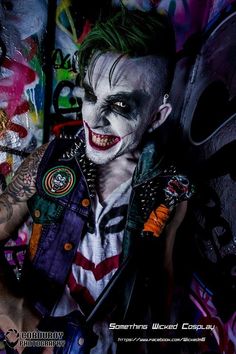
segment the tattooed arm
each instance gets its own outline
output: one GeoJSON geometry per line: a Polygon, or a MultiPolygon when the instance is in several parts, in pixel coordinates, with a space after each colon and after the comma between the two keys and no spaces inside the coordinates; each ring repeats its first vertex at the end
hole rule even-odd
{"type": "Polygon", "coordinates": [[[21,224],[28,212],[27,205],[27,201],[36,191],[35,183],[38,167],[42,157],[47,147],[47,143],[46,145],[41,146],[24,161],[17,171],[13,179],[4,192],[0,197],[0,240],[9,237],[21,224]]]}
{"type": "MultiPolygon", "coordinates": [[[[17,171],[12,181],[0,197],[0,240],[10,236],[21,224],[28,212],[27,205],[27,200],[35,193],[36,189],[35,185],[37,172],[39,164],[48,145],[44,145],[39,148],[24,161],[17,171]]],[[[5,333],[10,328],[15,329],[18,331],[34,331],[40,320],[40,315],[36,312],[31,304],[25,298],[20,296],[11,284],[9,287],[9,281],[5,267],[0,267],[0,329],[5,333]]],[[[15,348],[17,352],[22,353],[24,347],[17,347],[18,343],[15,348]]]]}

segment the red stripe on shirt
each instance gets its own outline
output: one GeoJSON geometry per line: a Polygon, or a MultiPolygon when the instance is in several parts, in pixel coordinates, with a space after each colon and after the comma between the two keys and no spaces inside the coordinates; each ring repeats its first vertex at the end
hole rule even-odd
{"type": "Polygon", "coordinates": [[[112,271],[113,269],[117,269],[119,266],[119,261],[120,255],[110,256],[112,257],[107,258],[95,266],[95,264],[89,260],[79,252],[77,252],[76,257],[74,263],[75,264],[82,267],[83,269],[88,270],[93,272],[94,276],[97,281],[101,279],[106,275],[112,271]]]}
{"type": "Polygon", "coordinates": [[[76,280],[73,275],[72,273],[71,273],[68,280],[68,286],[70,290],[70,292],[73,297],[79,304],[85,300],[87,304],[93,305],[95,301],[94,299],[87,288],[76,282],[76,280]]]}

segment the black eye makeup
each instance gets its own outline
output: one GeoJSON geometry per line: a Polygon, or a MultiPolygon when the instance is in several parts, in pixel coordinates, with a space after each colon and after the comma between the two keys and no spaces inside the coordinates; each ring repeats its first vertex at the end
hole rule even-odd
{"type": "Polygon", "coordinates": [[[131,113],[132,109],[131,105],[127,102],[125,100],[119,99],[121,100],[115,100],[109,103],[109,104],[112,109],[112,110],[116,111],[120,113],[124,113],[126,114],[131,113]]]}
{"type": "Polygon", "coordinates": [[[143,105],[145,101],[146,96],[147,95],[142,92],[138,91],[134,91],[130,93],[125,92],[121,92],[114,95],[112,95],[106,98],[106,105],[109,110],[121,115],[128,119],[131,119],[143,105]]]}

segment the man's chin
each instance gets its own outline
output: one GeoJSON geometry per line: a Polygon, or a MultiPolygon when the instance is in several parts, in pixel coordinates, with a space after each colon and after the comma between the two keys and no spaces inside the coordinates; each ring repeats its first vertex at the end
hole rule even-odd
{"type": "Polygon", "coordinates": [[[110,154],[106,152],[106,154],[103,150],[103,152],[91,151],[90,149],[86,148],[86,155],[89,160],[98,165],[104,165],[114,160],[117,156],[117,154],[116,153],[112,153],[110,154]]]}

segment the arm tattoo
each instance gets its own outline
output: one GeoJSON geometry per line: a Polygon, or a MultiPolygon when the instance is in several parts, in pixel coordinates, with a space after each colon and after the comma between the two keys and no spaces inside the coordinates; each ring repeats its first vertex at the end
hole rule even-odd
{"type": "Polygon", "coordinates": [[[44,153],[48,145],[44,145],[39,148],[26,159],[19,168],[16,173],[13,179],[4,192],[0,197],[0,224],[9,221],[13,215],[13,207],[16,203],[25,202],[35,193],[36,189],[35,185],[38,167],[44,153]]]}
{"type": "Polygon", "coordinates": [[[35,185],[38,167],[46,148],[45,146],[42,146],[38,149],[24,161],[17,171],[15,176],[12,181],[7,188],[7,192],[12,199],[17,202],[27,201],[35,192],[35,185]]]}

